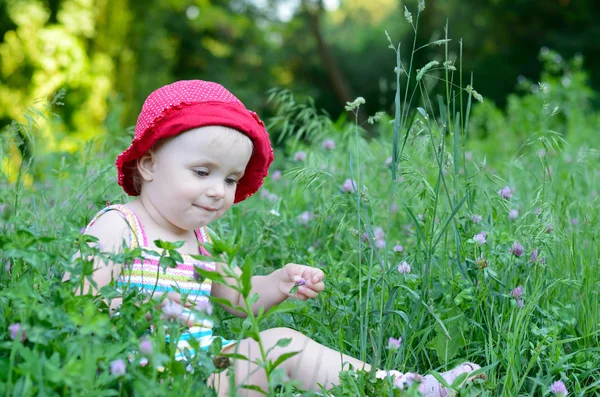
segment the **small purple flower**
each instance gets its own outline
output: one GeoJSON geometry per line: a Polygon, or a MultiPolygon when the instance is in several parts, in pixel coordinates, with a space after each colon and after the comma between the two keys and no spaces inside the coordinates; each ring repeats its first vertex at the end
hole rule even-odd
{"type": "Polygon", "coordinates": [[[368,235],[367,231],[366,233],[365,231],[362,236],[362,241],[367,242],[369,238],[368,235]]]}
{"type": "Polygon", "coordinates": [[[19,322],[12,324],[8,326],[8,329],[10,333],[10,337],[13,341],[14,340],[19,336],[19,332],[21,331],[19,339],[22,343],[26,338],[26,334],[25,330],[22,330],[19,322]]]}
{"type": "Polygon", "coordinates": [[[183,307],[179,304],[170,300],[169,300],[163,305],[162,310],[163,314],[162,317],[167,320],[172,321],[180,318],[183,312],[183,307]]]}
{"type": "Polygon", "coordinates": [[[423,221],[424,220],[424,216],[423,214],[419,214],[418,213],[417,218],[419,221],[423,221]]]}
{"type": "Polygon", "coordinates": [[[483,219],[481,215],[479,215],[475,214],[471,216],[471,221],[476,224],[477,224],[481,223],[483,219]]]}
{"type": "Polygon", "coordinates": [[[349,193],[354,193],[355,191],[355,187],[356,183],[351,179],[350,178],[346,179],[342,187],[342,191],[349,193]]]}
{"type": "Polygon", "coordinates": [[[536,248],[532,251],[530,258],[530,262],[532,263],[536,263],[538,259],[539,250],[540,249],[536,248]]]}
{"type": "Polygon", "coordinates": [[[299,151],[294,154],[294,160],[297,161],[305,161],[306,159],[306,152],[303,151],[299,151]]]}
{"type": "Polygon", "coordinates": [[[384,163],[385,166],[391,166],[393,160],[392,156],[391,156],[387,158],[384,163]]]}
{"type": "Polygon", "coordinates": [[[312,219],[313,219],[313,215],[311,212],[307,211],[304,212],[298,216],[298,223],[301,223],[299,224],[307,226],[312,219]]]}
{"type": "Polygon", "coordinates": [[[385,240],[376,239],[375,242],[375,246],[380,249],[386,248],[385,247],[385,240]]]}
{"type": "Polygon", "coordinates": [[[80,234],[84,234],[86,229],[87,228],[83,227],[81,228],[80,228],[79,232],[80,234]]]}
{"type": "Polygon", "coordinates": [[[519,211],[517,209],[513,209],[509,211],[509,215],[508,216],[510,220],[515,220],[519,215],[519,211]]]}
{"type": "Polygon", "coordinates": [[[578,224],[578,218],[572,218],[572,220],[571,221],[573,226],[577,226],[578,224]]]}
{"type": "Polygon", "coordinates": [[[518,298],[517,303],[518,308],[522,309],[524,307],[524,303],[523,299],[519,299],[518,298]]]}
{"type": "Polygon", "coordinates": [[[564,397],[568,395],[568,391],[564,383],[560,380],[558,380],[553,383],[550,388],[551,393],[552,393],[556,396],[564,397]]]}
{"type": "Polygon", "coordinates": [[[281,171],[279,170],[275,170],[271,176],[271,180],[275,182],[281,179],[282,175],[281,171]]]}
{"type": "Polygon", "coordinates": [[[508,186],[504,186],[506,187],[501,188],[497,193],[504,199],[508,200],[512,197],[512,193],[510,187],[508,186]]]}
{"type": "Polygon", "coordinates": [[[294,280],[296,286],[304,286],[306,283],[306,279],[303,278],[299,275],[297,275],[293,277],[293,281],[294,280]]]}
{"type": "Polygon", "coordinates": [[[403,246],[401,245],[397,245],[393,247],[393,251],[397,253],[403,252],[403,246]]]}
{"type": "Polygon", "coordinates": [[[375,239],[381,240],[385,239],[385,234],[382,228],[383,227],[376,227],[374,231],[374,235],[375,239]]]}
{"type": "Polygon", "coordinates": [[[336,148],[334,140],[330,139],[327,139],[322,143],[322,147],[327,150],[332,150],[336,148]]]}
{"type": "Polygon", "coordinates": [[[205,313],[209,315],[212,315],[213,311],[213,307],[211,303],[208,299],[201,299],[203,300],[199,300],[196,304],[196,309],[201,312],[205,313]]]}
{"type": "Polygon", "coordinates": [[[388,349],[391,350],[397,350],[400,348],[402,341],[402,337],[398,337],[397,339],[392,337],[391,336],[388,340],[388,349]]]}
{"type": "Polygon", "coordinates": [[[139,351],[144,355],[148,356],[152,355],[153,349],[152,342],[148,339],[145,338],[140,341],[139,347],[139,351]]]}
{"type": "Polygon", "coordinates": [[[517,257],[521,257],[522,256],[524,252],[524,248],[520,243],[515,241],[510,250],[510,253],[515,256],[517,257]]]}
{"type": "Polygon", "coordinates": [[[522,287],[520,286],[515,287],[510,293],[510,296],[517,300],[521,300],[524,292],[522,287]]]}
{"type": "Polygon", "coordinates": [[[398,210],[398,205],[394,203],[394,204],[391,205],[391,209],[390,207],[392,213],[396,213],[398,210]]]}
{"type": "Polygon", "coordinates": [[[486,242],[486,235],[485,231],[480,233],[473,236],[473,241],[479,245],[484,245],[486,242]]]}
{"type": "Polygon", "coordinates": [[[402,262],[402,263],[398,265],[398,272],[401,274],[408,274],[411,272],[411,268],[409,264],[405,261],[402,262]]]}
{"type": "Polygon", "coordinates": [[[534,214],[534,215],[538,216],[541,215],[542,211],[543,210],[539,207],[536,207],[533,212],[534,214]]]}
{"type": "Polygon", "coordinates": [[[121,359],[117,359],[113,361],[112,361],[110,365],[110,372],[112,376],[119,377],[124,376],[126,372],[126,366],[125,362],[121,359]]]}

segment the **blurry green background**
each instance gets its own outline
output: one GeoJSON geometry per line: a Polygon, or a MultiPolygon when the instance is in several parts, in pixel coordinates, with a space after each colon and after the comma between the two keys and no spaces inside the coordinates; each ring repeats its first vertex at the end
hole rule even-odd
{"type": "MultiPolygon", "coordinates": [[[[391,111],[393,104],[395,54],[387,48],[386,30],[394,41],[403,43],[403,57],[410,54],[414,32],[403,16],[404,6],[416,11],[416,1],[372,0],[237,0],[219,1],[197,0],[0,0],[0,129],[13,120],[25,123],[28,108],[38,101],[53,97],[61,89],[65,89],[64,106],[53,106],[51,110],[61,116],[51,128],[41,127],[37,137],[25,137],[19,151],[27,155],[27,139],[37,139],[35,147],[50,151],[74,151],[86,140],[105,133],[123,135],[123,130],[133,125],[144,98],[154,89],[178,79],[201,79],[217,81],[232,91],[250,108],[265,118],[274,113],[267,101],[266,91],[273,87],[289,88],[297,97],[309,96],[335,119],[344,113],[344,104],[358,96],[366,97],[363,119],[377,111],[391,111]]],[[[546,47],[556,51],[555,65],[580,53],[583,57],[583,70],[596,71],[600,65],[600,2],[591,0],[427,0],[423,18],[419,20],[417,45],[443,38],[446,21],[453,42],[451,58],[457,58],[458,41],[462,39],[465,79],[473,72],[475,88],[488,100],[503,108],[508,94],[514,91],[520,75],[537,82],[543,66],[538,57],[541,48],[546,47]]],[[[415,66],[419,67],[440,56],[439,48],[426,47],[415,54],[415,66]]],[[[600,86],[600,74],[591,73],[589,84],[594,90],[600,86]]]]}

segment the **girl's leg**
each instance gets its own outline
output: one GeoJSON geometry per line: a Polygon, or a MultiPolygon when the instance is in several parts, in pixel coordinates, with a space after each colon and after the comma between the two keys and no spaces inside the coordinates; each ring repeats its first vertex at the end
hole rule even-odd
{"type": "MultiPolygon", "coordinates": [[[[318,343],[299,332],[286,328],[275,328],[263,331],[260,335],[265,351],[269,350],[281,339],[291,339],[291,343],[284,347],[276,347],[269,352],[266,359],[272,362],[283,354],[291,352],[300,352],[285,361],[279,366],[288,377],[299,382],[302,389],[315,391],[319,390],[319,384],[328,389],[339,383],[339,373],[351,364],[355,369],[363,369],[367,371],[371,369],[370,365],[352,357],[340,353],[318,343]]],[[[257,342],[252,339],[245,339],[237,343],[237,351],[235,345],[227,348],[222,352],[227,353],[237,352],[250,360],[233,360],[236,386],[245,384],[258,386],[263,390],[268,391],[266,375],[264,370],[259,370],[257,365],[251,362],[261,358],[260,350],[257,342]]],[[[422,388],[425,396],[430,397],[446,396],[447,392],[431,374],[422,379],[422,388]]],[[[209,378],[209,385],[214,386],[220,396],[230,396],[228,379],[225,372],[209,378]]],[[[472,372],[480,367],[475,364],[465,363],[441,375],[450,383],[463,372],[472,372]]],[[[402,383],[408,381],[415,374],[402,374],[397,371],[388,371],[402,383]]],[[[264,396],[260,393],[245,389],[237,389],[235,396],[264,396]]],[[[388,375],[387,371],[378,370],[376,376],[382,378],[388,375]]]]}
{"type": "MultiPolygon", "coordinates": [[[[302,389],[307,390],[319,390],[318,383],[328,388],[339,383],[339,373],[350,364],[357,369],[370,370],[370,366],[361,361],[333,350],[318,343],[299,332],[286,328],[274,328],[261,332],[261,338],[265,351],[276,345],[280,339],[290,338],[292,342],[285,347],[275,347],[267,356],[268,360],[274,361],[284,353],[295,352],[299,353],[285,361],[280,366],[287,376],[299,382],[302,389]]],[[[246,384],[259,386],[263,390],[268,390],[265,370],[257,370],[257,366],[250,362],[261,358],[260,350],[257,342],[249,338],[238,342],[237,352],[247,357],[251,361],[239,360],[233,361],[236,385],[246,384]]],[[[209,380],[209,385],[214,385],[219,391],[219,396],[229,396],[228,386],[229,382],[224,372],[209,380]]],[[[235,395],[246,396],[258,396],[263,394],[245,389],[238,389],[235,395]]],[[[227,353],[232,353],[236,351],[236,346],[230,346],[222,352],[227,353]]]]}

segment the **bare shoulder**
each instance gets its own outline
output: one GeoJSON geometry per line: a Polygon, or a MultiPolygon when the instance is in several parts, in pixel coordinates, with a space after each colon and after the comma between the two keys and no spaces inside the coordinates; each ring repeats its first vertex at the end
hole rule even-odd
{"type": "Polygon", "coordinates": [[[112,250],[119,249],[122,245],[123,239],[129,246],[130,242],[130,227],[124,217],[118,211],[112,210],[114,211],[108,211],[100,216],[89,228],[86,233],[86,234],[94,236],[98,238],[100,244],[107,250],[112,250]]]}

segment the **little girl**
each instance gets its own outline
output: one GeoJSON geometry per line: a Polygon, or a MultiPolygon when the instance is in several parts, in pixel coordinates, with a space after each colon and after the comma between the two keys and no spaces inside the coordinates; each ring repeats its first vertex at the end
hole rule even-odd
{"type": "MultiPolygon", "coordinates": [[[[181,306],[191,301],[205,306],[209,296],[223,298],[237,306],[241,306],[243,298],[231,287],[205,280],[201,283],[196,280],[195,267],[225,275],[222,263],[197,261],[189,255],[208,255],[201,244],[210,241],[205,227],[223,216],[234,203],[239,203],[256,192],[263,183],[273,158],[273,151],[264,124],[255,113],[250,111],[233,95],[219,84],[196,80],[176,82],[158,89],[146,99],[136,125],[135,136],[130,147],[117,157],[118,183],[133,200],[123,205],[113,205],[101,210],[92,220],[84,233],[98,237],[99,246],[106,251],[119,252],[125,239],[128,246],[160,251],[152,242],[156,240],[185,242],[179,250],[182,260],[176,267],[158,271],[158,259],[144,252],[143,259],[124,269],[120,263],[106,263],[96,259],[93,277],[96,287],[86,284],[84,288],[96,291],[115,279],[121,287],[137,287],[143,290],[155,290],[168,296],[162,305],[167,305],[170,312],[183,315],[181,306]],[[186,302],[172,287],[188,296],[186,302]]],[[[271,361],[288,352],[301,352],[282,363],[282,367],[287,375],[298,381],[304,390],[318,390],[318,383],[328,388],[338,383],[342,364],[351,364],[354,368],[369,370],[369,365],[319,344],[298,331],[286,328],[264,330],[260,335],[266,349],[273,347],[281,338],[290,338],[292,342],[284,347],[274,347],[267,355],[271,361]]],[[[265,311],[292,296],[302,300],[317,297],[325,288],[323,271],[306,265],[290,263],[268,275],[253,277],[251,295],[258,294],[259,298],[251,308],[256,312],[262,307],[265,311]]],[[[232,353],[237,350],[249,359],[233,361],[236,385],[251,384],[267,391],[266,374],[253,363],[260,355],[258,344],[252,338],[238,341],[223,340],[223,353],[232,353]]],[[[402,374],[397,371],[377,371],[378,377],[394,376],[398,385],[421,379],[420,391],[427,397],[444,396],[448,393],[432,375],[421,377],[415,374],[402,374]]],[[[207,348],[215,338],[210,321],[190,321],[186,339],[197,338],[202,348],[207,348]]],[[[219,396],[262,394],[246,389],[228,390],[229,381],[224,373],[214,375],[210,382],[217,387],[219,396]]],[[[460,374],[478,369],[477,364],[465,363],[442,375],[450,384],[460,374]]],[[[178,347],[186,346],[187,340],[181,340],[178,347]]],[[[224,307],[228,312],[241,315],[230,308],[224,307]]],[[[226,278],[232,286],[235,280],[226,278]]]]}

